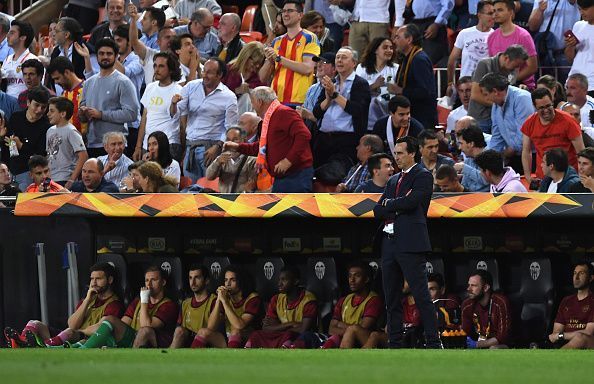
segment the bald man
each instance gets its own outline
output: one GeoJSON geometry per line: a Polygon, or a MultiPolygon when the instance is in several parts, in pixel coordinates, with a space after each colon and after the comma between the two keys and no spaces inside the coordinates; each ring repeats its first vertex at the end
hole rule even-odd
{"type": "Polygon", "coordinates": [[[111,193],[119,193],[118,187],[113,183],[106,180],[103,176],[104,167],[102,162],[95,158],[89,158],[84,164],[82,170],[82,181],[77,181],[72,185],[71,192],[94,193],[102,192],[111,193]]]}

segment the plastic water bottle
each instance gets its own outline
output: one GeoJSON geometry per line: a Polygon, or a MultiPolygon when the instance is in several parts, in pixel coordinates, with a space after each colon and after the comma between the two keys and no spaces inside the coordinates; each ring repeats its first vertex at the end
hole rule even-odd
{"type": "Polygon", "coordinates": [[[10,157],[17,157],[19,156],[19,152],[15,141],[11,139],[9,145],[10,157]]]}

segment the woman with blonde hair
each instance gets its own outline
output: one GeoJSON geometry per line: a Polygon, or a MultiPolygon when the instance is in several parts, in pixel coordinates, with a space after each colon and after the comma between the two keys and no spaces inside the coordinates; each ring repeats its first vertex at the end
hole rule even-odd
{"type": "Polygon", "coordinates": [[[268,85],[259,77],[259,71],[263,64],[265,59],[264,49],[264,45],[256,41],[245,44],[238,56],[229,63],[227,74],[222,80],[225,85],[237,95],[238,103],[239,115],[247,111],[252,110],[249,98],[249,90],[260,86],[264,86],[268,85]]]}
{"type": "Polygon", "coordinates": [[[170,176],[164,176],[163,170],[159,164],[159,163],[152,161],[147,161],[138,168],[140,176],[138,181],[144,193],[176,193],[179,191],[176,187],[177,182],[175,178],[170,176]]]}

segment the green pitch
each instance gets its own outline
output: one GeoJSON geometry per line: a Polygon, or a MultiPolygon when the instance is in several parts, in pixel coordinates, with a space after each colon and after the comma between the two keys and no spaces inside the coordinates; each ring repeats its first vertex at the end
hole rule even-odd
{"type": "Polygon", "coordinates": [[[317,350],[304,351],[292,350],[135,350],[4,350],[0,351],[0,375],[2,383],[98,383],[102,384],[169,383],[233,384],[237,383],[274,384],[354,383],[359,384],[382,383],[487,383],[588,383],[594,381],[594,351],[522,350],[477,351],[453,350],[438,351],[406,350],[400,351],[378,350],[365,351],[317,350]]]}

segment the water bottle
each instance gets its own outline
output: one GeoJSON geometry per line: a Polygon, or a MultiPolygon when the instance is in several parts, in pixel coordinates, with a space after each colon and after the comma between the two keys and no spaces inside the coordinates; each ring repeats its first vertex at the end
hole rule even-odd
{"type": "Polygon", "coordinates": [[[19,153],[16,142],[15,141],[11,139],[9,143],[9,147],[10,157],[18,157],[19,155],[19,153]]]}

